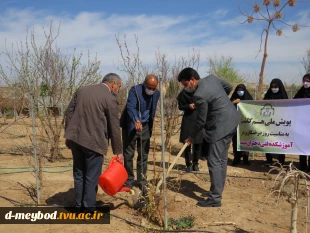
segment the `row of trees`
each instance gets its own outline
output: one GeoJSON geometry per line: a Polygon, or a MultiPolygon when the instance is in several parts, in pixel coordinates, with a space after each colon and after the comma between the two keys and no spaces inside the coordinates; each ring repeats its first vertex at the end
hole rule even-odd
{"type": "MultiPolygon", "coordinates": [[[[38,125],[42,128],[40,137],[45,143],[49,142],[49,151],[41,152],[51,160],[57,159],[59,152],[59,140],[64,121],[58,115],[63,113],[73,93],[80,87],[91,83],[95,83],[102,78],[99,68],[100,63],[96,56],[92,59],[88,53],[87,65],[82,63],[83,54],[73,50],[71,54],[65,53],[57,46],[56,41],[59,34],[59,26],[55,34],[52,25],[46,31],[44,27],[45,41],[43,45],[36,43],[34,31],[27,32],[25,41],[7,48],[3,53],[6,58],[6,64],[0,64],[0,79],[7,85],[0,90],[0,111],[4,117],[8,110],[14,110],[16,117],[25,107],[29,108],[32,99],[35,117],[39,120],[38,125]]],[[[172,62],[168,60],[168,55],[163,53],[159,50],[155,51],[154,65],[144,64],[140,56],[138,37],[135,36],[136,47],[130,49],[127,44],[126,35],[122,38],[116,35],[116,40],[121,56],[121,65],[117,68],[126,74],[127,78],[123,86],[128,87],[141,82],[148,73],[156,73],[163,79],[165,100],[164,104],[165,116],[166,146],[170,143],[171,136],[178,132],[177,124],[180,116],[177,105],[176,98],[182,87],[177,81],[177,74],[185,67],[193,67],[198,70],[201,66],[201,57],[200,52],[193,48],[187,56],[177,58],[172,62]]],[[[223,57],[208,57],[209,68],[208,72],[224,79],[233,84],[244,83],[247,79],[234,66],[232,57],[223,57]]],[[[308,49],[302,61],[306,72],[310,72],[310,49],[308,49]]],[[[119,96],[120,109],[124,109],[128,88],[124,88],[119,96]]]]}
{"type": "MultiPolygon", "coordinates": [[[[71,54],[64,53],[57,45],[56,41],[59,34],[59,27],[54,31],[52,23],[48,29],[43,28],[45,39],[43,44],[37,43],[34,31],[27,32],[26,39],[10,47],[8,45],[3,53],[6,59],[6,64],[0,64],[0,79],[5,83],[7,88],[14,88],[14,92],[9,96],[1,96],[5,94],[2,92],[0,96],[0,102],[9,98],[14,99],[14,96],[18,95],[18,107],[33,108],[35,117],[38,121],[37,126],[40,132],[38,144],[48,142],[48,147],[41,147],[49,149],[46,151],[39,151],[42,155],[47,156],[49,160],[53,160],[57,158],[59,154],[59,140],[63,126],[63,119],[58,118],[56,112],[63,113],[73,93],[80,87],[88,84],[97,82],[101,77],[99,70],[100,61],[97,58],[91,59],[88,53],[88,64],[82,64],[82,53],[78,53],[74,50],[71,54]]],[[[5,105],[0,106],[5,107],[5,105]]]]}
{"type": "MultiPolygon", "coordinates": [[[[60,156],[60,147],[59,143],[64,124],[63,113],[73,93],[82,86],[93,83],[97,83],[102,77],[99,67],[100,63],[95,55],[94,59],[87,53],[87,63],[83,63],[83,53],[78,53],[75,49],[71,53],[67,53],[57,46],[57,39],[59,35],[59,26],[54,34],[53,24],[47,29],[43,28],[45,39],[43,44],[37,43],[34,31],[27,32],[26,39],[14,45],[10,46],[2,53],[6,59],[6,64],[0,64],[0,78],[10,90],[0,92],[0,111],[5,116],[5,110],[11,107],[18,115],[25,105],[31,111],[36,121],[32,129],[35,133],[35,137],[28,131],[29,143],[33,144],[39,159],[39,166],[35,168],[39,173],[40,184],[42,185],[42,175],[43,159],[46,158],[53,162],[60,156]]],[[[187,56],[176,58],[172,62],[168,59],[168,55],[157,49],[152,65],[144,64],[140,56],[138,37],[135,37],[136,47],[133,51],[129,48],[125,36],[121,39],[117,34],[116,39],[121,55],[121,63],[119,70],[126,73],[127,78],[123,86],[128,87],[142,82],[147,73],[155,73],[163,80],[164,86],[162,92],[164,96],[165,146],[171,144],[171,137],[178,132],[180,116],[176,99],[182,87],[177,80],[178,73],[185,67],[192,67],[199,71],[201,67],[201,56],[199,51],[192,49],[187,56]]],[[[255,18],[253,14],[243,13],[248,17],[247,22],[251,23],[255,20],[262,20],[267,22],[267,28],[263,30],[265,34],[264,53],[259,80],[258,93],[262,93],[265,63],[267,58],[267,45],[268,37],[271,27],[276,28],[275,22],[281,22],[281,14],[285,6],[293,5],[296,1],[288,1],[280,8],[280,1],[273,1],[274,13],[270,13],[270,1],[263,1],[262,6],[266,8],[267,16],[263,16],[261,5],[257,4],[253,5],[253,11],[264,18],[255,18]]],[[[209,72],[233,84],[244,83],[247,79],[233,66],[233,57],[226,57],[214,58],[208,57],[209,72]]],[[[310,48],[301,62],[306,72],[310,72],[310,48]]],[[[119,96],[120,108],[124,108],[128,89],[124,88],[119,96]]],[[[293,30],[297,31],[298,27],[294,25],[293,30]]],[[[281,36],[281,31],[277,30],[277,34],[281,36]]],[[[19,145],[22,152],[24,145],[19,145]]],[[[0,130],[0,134],[6,129],[0,130]]],[[[16,117],[16,121],[20,119],[16,117]]]]}
{"type": "MultiPolygon", "coordinates": [[[[63,114],[67,105],[73,94],[80,87],[91,83],[95,83],[102,78],[99,70],[100,62],[96,58],[91,58],[89,52],[86,65],[82,61],[83,53],[77,53],[74,49],[71,53],[67,53],[57,46],[57,41],[60,25],[54,31],[52,22],[49,28],[43,28],[45,39],[42,44],[37,42],[34,30],[27,32],[25,40],[10,46],[6,45],[6,50],[2,52],[6,60],[6,64],[0,64],[0,78],[5,84],[0,95],[0,108],[3,116],[10,107],[14,110],[27,109],[32,115],[32,127],[29,127],[29,121],[24,121],[19,117],[15,118],[15,122],[19,121],[23,128],[21,131],[26,131],[26,140],[18,140],[12,139],[17,150],[26,155],[35,154],[34,161],[27,156],[30,165],[33,169],[37,177],[37,201],[39,205],[43,181],[43,170],[44,160],[55,161],[61,154],[60,149],[60,138],[63,132],[64,124],[63,114]],[[7,105],[14,103],[11,107],[7,105]]],[[[4,127],[0,132],[4,135],[9,127],[4,127]]],[[[19,137],[25,135],[15,135],[13,138],[19,137]]]]}
{"type": "MultiPolygon", "coordinates": [[[[24,105],[28,107],[32,104],[34,114],[39,121],[38,125],[42,128],[40,137],[44,143],[48,142],[48,151],[44,153],[50,160],[54,160],[59,154],[59,140],[64,121],[56,116],[63,113],[72,95],[79,87],[96,82],[102,78],[99,68],[100,62],[97,57],[91,58],[88,52],[86,65],[82,62],[84,54],[74,50],[70,53],[65,52],[57,46],[60,24],[55,31],[51,22],[50,28],[43,28],[45,39],[43,44],[37,43],[34,31],[28,32],[25,40],[10,46],[6,45],[6,50],[2,53],[6,60],[6,64],[0,64],[0,78],[10,90],[0,91],[0,113],[5,116],[8,109],[12,109],[17,117],[24,105]]],[[[167,54],[163,53],[159,50],[156,51],[153,65],[144,64],[140,56],[138,37],[135,36],[136,48],[132,50],[128,46],[125,35],[123,39],[116,35],[116,41],[120,51],[121,63],[119,70],[125,72],[127,77],[126,87],[142,82],[147,73],[157,73],[165,84],[162,91],[165,96],[164,108],[165,112],[166,145],[168,145],[171,136],[176,133],[175,126],[178,122],[179,112],[177,106],[176,97],[182,88],[176,79],[179,72],[185,67],[189,66],[198,70],[201,66],[200,52],[194,49],[184,57],[175,58],[173,62],[169,61],[167,54]]],[[[263,27],[261,38],[261,51],[263,51],[263,58],[258,83],[258,99],[262,98],[262,90],[264,86],[264,71],[267,58],[267,48],[270,32],[275,29],[277,36],[283,35],[282,26],[291,26],[295,33],[302,26],[297,24],[291,25],[283,20],[284,10],[297,4],[295,0],[282,1],[278,0],[261,0],[252,2],[244,1],[250,7],[243,11],[239,5],[240,13],[246,17],[245,23],[260,22],[263,27]]],[[[232,57],[208,57],[209,71],[233,84],[246,82],[246,78],[233,66],[232,57]]],[[[302,62],[306,72],[310,72],[310,49],[308,49],[302,62]]],[[[125,105],[127,88],[119,95],[121,107],[125,105]]]]}

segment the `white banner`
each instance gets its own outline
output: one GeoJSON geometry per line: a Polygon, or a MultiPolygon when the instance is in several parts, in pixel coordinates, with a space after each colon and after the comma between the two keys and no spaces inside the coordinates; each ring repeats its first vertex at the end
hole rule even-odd
{"type": "Polygon", "coordinates": [[[310,155],[310,99],[295,99],[293,100],[274,100],[252,101],[243,101],[238,104],[238,110],[241,115],[241,122],[238,127],[238,151],[255,151],[269,153],[287,154],[310,155]]]}

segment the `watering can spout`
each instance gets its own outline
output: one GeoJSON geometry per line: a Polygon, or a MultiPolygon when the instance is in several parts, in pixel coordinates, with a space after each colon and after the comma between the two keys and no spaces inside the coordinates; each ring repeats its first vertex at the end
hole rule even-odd
{"type": "Polygon", "coordinates": [[[134,195],[135,193],[134,189],[132,189],[129,187],[123,187],[118,191],[121,192],[128,192],[131,194],[129,195],[134,195]]]}

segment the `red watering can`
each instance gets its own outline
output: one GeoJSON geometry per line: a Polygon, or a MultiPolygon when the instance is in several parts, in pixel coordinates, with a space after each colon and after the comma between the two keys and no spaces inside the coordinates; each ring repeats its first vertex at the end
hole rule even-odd
{"type": "Polygon", "coordinates": [[[113,196],[118,192],[128,192],[132,195],[134,194],[134,190],[129,188],[130,187],[123,187],[124,184],[128,178],[128,175],[126,170],[124,167],[123,163],[119,162],[118,160],[118,156],[114,156],[110,161],[108,168],[107,168],[99,178],[98,182],[100,186],[107,195],[113,196]]]}

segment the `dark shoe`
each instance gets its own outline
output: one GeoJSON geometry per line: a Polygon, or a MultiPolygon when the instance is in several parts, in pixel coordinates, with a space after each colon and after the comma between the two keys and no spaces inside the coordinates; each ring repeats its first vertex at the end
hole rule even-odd
{"type": "Polygon", "coordinates": [[[199,169],[198,164],[194,164],[192,168],[193,171],[199,171],[199,169]]]}
{"type": "Polygon", "coordinates": [[[208,199],[203,201],[198,201],[197,204],[198,206],[203,207],[221,207],[221,202],[218,202],[208,199]]]}
{"type": "Polygon", "coordinates": [[[188,166],[186,169],[186,172],[190,173],[190,172],[194,171],[193,170],[192,166],[188,166]]]}

